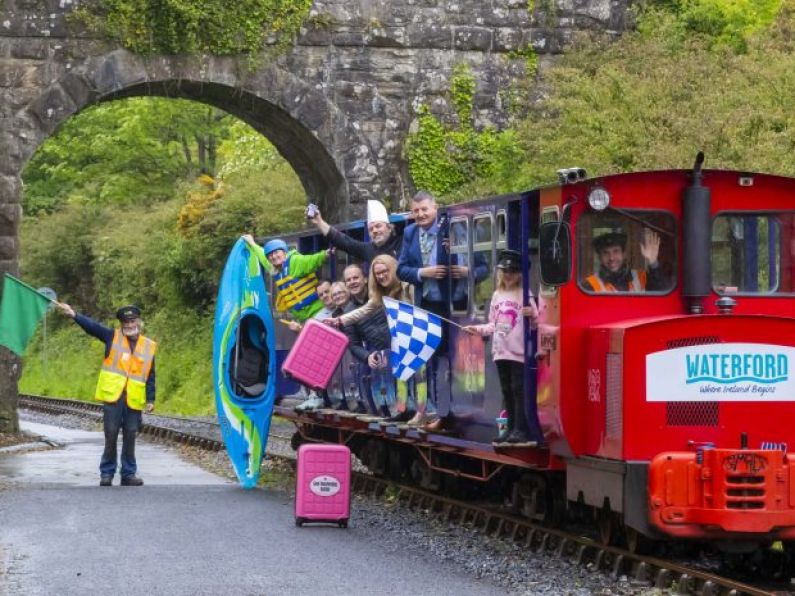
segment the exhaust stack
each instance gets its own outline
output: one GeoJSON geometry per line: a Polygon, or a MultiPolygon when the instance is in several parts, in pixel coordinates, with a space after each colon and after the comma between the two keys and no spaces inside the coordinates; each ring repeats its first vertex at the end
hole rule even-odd
{"type": "Polygon", "coordinates": [[[711,272],[710,249],[711,219],[710,209],[711,205],[711,191],[702,184],[702,167],[704,160],[704,152],[698,152],[691,176],[691,183],[684,191],[682,195],[684,223],[683,228],[684,252],[683,291],[687,304],[687,309],[690,314],[699,314],[703,312],[703,299],[711,293],[711,272]]]}

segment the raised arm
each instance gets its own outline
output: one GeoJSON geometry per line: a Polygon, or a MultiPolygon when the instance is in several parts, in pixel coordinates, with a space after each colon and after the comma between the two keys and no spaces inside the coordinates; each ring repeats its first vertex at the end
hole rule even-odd
{"type": "Polygon", "coordinates": [[[328,253],[324,250],[308,255],[304,255],[293,251],[290,257],[290,273],[297,277],[301,277],[313,273],[322,267],[328,257],[328,253]]]}
{"type": "Polygon", "coordinates": [[[273,272],[273,267],[267,259],[263,249],[259,244],[258,245],[251,234],[245,234],[241,236],[247,244],[251,252],[258,260],[266,272],[271,273],[273,272]]]}
{"type": "Polygon", "coordinates": [[[113,340],[114,330],[101,324],[86,316],[76,312],[68,303],[56,302],[56,307],[58,311],[71,318],[88,334],[98,339],[106,344],[106,348],[108,349],[113,340]]]}
{"type": "Polygon", "coordinates": [[[370,243],[357,240],[348,235],[341,232],[331,226],[326,236],[329,244],[363,261],[370,261],[375,254],[370,243]]]}

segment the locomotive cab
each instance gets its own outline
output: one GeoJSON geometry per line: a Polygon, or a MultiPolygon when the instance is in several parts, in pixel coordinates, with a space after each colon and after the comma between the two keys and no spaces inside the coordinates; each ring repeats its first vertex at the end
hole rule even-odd
{"type": "Polygon", "coordinates": [[[795,284],[795,180],[736,172],[701,171],[699,162],[693,171],[652,172],[608,177],[567,185],[542,193],[540,241],[543,316],[539,344],[548,346],[539,369],[539,393],[554,396],[544,411],[553,412],[558,431],[551,451],[567,461],[567,499],[589,505],[603,517],[620,520],[627,529],[649,536],[765,542],[795,538],[795,461],[786,448],[795,443],[791,420],[795,413],[795,284]],[[563,249],[552,245],[563,237],[569,244],[563,249]],[[554,230],[567,228],[563,236],[554,230]]]}

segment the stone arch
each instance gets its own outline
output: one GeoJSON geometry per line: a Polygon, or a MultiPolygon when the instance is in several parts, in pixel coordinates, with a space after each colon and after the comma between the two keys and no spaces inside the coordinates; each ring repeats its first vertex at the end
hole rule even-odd
{"type": "Polygon", "coordinates": [[[139,57],[121,49],[106,55],[88,60],[48,87],[18,115],[21,126],[18,142],[17,171],[10,184],[14,187],[12,194],[19,194],[21,172],[36,148],[68,118],[92,104],[126,97],[153,96],[190,99],[215,106],[243,120],[268,138],[294,169],[306,192],[309,201],[317,202],[331,221],[345,219],[358,211],[357,206],[379,188],[375,156],[352,122],[323,93],[276,64],[254,71],[248,71],[234,58],[139,57]]]}

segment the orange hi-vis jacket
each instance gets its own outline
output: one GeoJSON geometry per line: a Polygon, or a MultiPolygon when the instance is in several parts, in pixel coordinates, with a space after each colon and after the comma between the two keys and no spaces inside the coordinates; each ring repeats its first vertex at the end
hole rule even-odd
{"type": "Polygon", "coordinates": [[[120,329],[116,329],[109,354],[104,360],[98,381],[95,396],[95,400],[111,403],[117,402],[126,389],[127,397],[127,404],[131,409],[143,410],[146,400],[146,381],[151,370],[154,357],[157,347],[157,343],[140,334],[136,343],[135,350],[131,350],[128,338],[124,336],[120,329]]]}
{"type": "MultiPolygon", "coordinates": [[[[631,272],[632,277],[629,282],[627,291],[632,292],[640,292],[645,290],[647,281],[647,275],[646,271],[639,271],[632,269],[631,272]]],[[[598,275],[593,274],[585,278],[595,292],[614,292],[618,291],[613,284],[603,282],[598,275]]]]}

